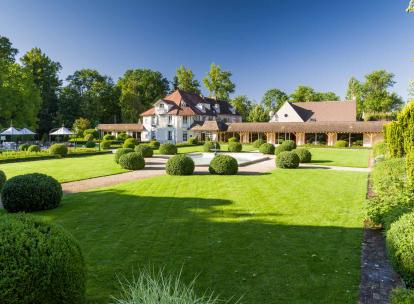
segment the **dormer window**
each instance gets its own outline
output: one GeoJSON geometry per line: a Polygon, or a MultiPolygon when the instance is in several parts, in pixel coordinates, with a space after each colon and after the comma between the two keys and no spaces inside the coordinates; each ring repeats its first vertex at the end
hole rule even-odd
{"type": "Polygon", "coordinates": [[[185,102],[183,100],[181,103],[181,107],[186,107],[187,106],[185,102]]]}
{"type": "Polygon", "coordinates": [[[159,106],[160,109],[164,109],[164,103],[160,103],[159,106]]]}

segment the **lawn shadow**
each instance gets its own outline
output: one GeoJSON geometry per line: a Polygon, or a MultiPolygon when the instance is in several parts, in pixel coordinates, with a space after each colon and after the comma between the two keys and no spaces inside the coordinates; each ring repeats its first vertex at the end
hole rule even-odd
{"type": "Polygon", "coordinates": [[[318,164],[325,163],[331,163],[334,161],[330,160],[311,160],[311,163],[320,163],[318,164]]]}

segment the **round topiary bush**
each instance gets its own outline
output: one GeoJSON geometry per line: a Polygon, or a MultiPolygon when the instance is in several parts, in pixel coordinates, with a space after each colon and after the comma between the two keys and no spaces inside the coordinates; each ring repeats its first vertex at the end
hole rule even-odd
{"type": "Polygon", "coordinates": [[[3,206],[8,212],[27,212],[52,209],[57,207],[60,203],[62,196],[62,188],[59,182],[52,177],[44,174],[36,173],[32,173],[30,174],[18,175],[7,180],[4,185],[1,194],[3,206]]]}
{"type": "Polygon", "coordinates": [[[304,148],[298,148],[293,150],[298,156],[301,164],[302,163],[310,163],[312,158],[312,155],[310,151],[304,148]]]}
{"type": "Polygon", "coordinates": [[[129,153],[134,152],[134,149],[128,148],[120,148],[116,150],[114,158],[116,163],[119,163],[119,158],[123,155],[129,153]]]}
{"type": "Polygon", "coordinates": [[[170,175],[189,175],[193,174],[195,166],[193,159],[185,155],[175,155],[168,160],[166,166],[166,173],[170,175]]]}
{"type": "Polygon", "coordinates": [[[153,149],[147,144],[141,144],[137,146],[136,145],[135,150],[134,148],[135,152],[139,153],[142,157],[147,158],[152,157],[153,155],[153,149]]]}
{"type": "Polygon", "coordinates": [[[214,157],[210,163],[209,167],[209,171],[211,174],[226,175],[232,175],[237,174],[238,170],[238,165],[237,161],[234,157],[228,156],[230,155],[219,154],[214,157]]]}
{"type": "Polygon", "coordinates": [[[228,151],[231,152],[241,152],[242,150],[242,144],[238,142],[229,142],[228,145],[228,151]]]}
{"type": "Polygon", "coordinates": [[[85,144],[85,147],[88,148],[95,148],[95,142],[91,141],[87,141],[85,144]]]}
{"type": "Polygon", "coordinates": [[[203,151],[206,152],[210,152],[211,150],[216,149],[220,150],[220,144],[217,142],[206,141],[203,146],[203,151]]]}
{"type": "Polygon", "coordinates": [[[21,144],[20,146],[19,144],[18,150],[21,151],[27,151],[30,146],[29,144],[21,144]]]}
{"type": "Polygon", "coordinates": [[[6,175],[1,169],[0,171],[0,191],[1,191],[7,179],[6,175]]]}
{"type": "Polygon", "coordinates": [[[239,139],[235,137],[231,137],[228,139],[228,143],[233,142],[239,142],[239,139]]]}
{"type": "Polygon", "coordinates": [[[64,157],[68,154],[68,149],[66,145],[62,144],[54,144],[49,148],[49,152],[51,155],[55,155],[59,156],[64,157]]]}
{"type": "Polygon", "coordinates": [[[83,135],[85,139],[87,137],[85,136],[92,135],[92,139],[98,139],[99,137],[99,132],[95,129],[87,129],[83,131],[83,135]]]}
{"type": "Polygon", "coordinates": [[[28,149],[26,150],[29,152],[40,152],[40,147],[37,145],[30,145],[28,149]]]}
{"type": "Polygon", "coordinates": [[[338,140],[337,142],[336,140],[335,147],[340,148],[344,148],[348,146],[348,142],[344,140],[338,140]]]}
{"type": "Polygon", "coordinates": [[[177,148],[174,144],[170,143],[160,144],[159,150],[160,154],[169,155],[173,155],[177,153],[177,148]]]}
{"type": "Polygon", "coordinates": [[[265,140],[261,139],[257,139],[257,140],[253,142],[253,147],[258,148],[265,143],[266,143],[265,140]]]}
{"type": "Polygon", "coordinates": [[[386,238],[386,242],[389,256],[395,268],[409,286],[414,286],[414,213],[410,212],[403,215],[396,221],[390,225],[390,229],[387,231],[386,238]]]}
{"type": "Polygon", "coordinates": [[[160,144],[159,142],[155,140],[151,140],[149,144],[152,149],[156,150],[160,148],[160,144]]]}
{"type": "Polygon", "coordinates": [[[84,136],[84,140],[87,141],[93,141],[94,139],[94,138],[93,134],[87,134],[84,136]]]}
{"type": "Polygon", "coordinates": [[[112,142],[113,141],[109,141],[103,140],[102,142],[101,140],[100,147],[101,149],[105,150],[110,149],[112,142]]]}
{"type": "Polygon", "coordinates": [[[115,140],[115,136],[114,136],[110,134],[107,134],[103,136],[103,140],[115,140]]]}
{"type": "Polygon", "coordinates": [[[134,149],[136,145],[134,144],[136,143],[130,142],[125,141],[123,145],[123,148],[129,148],[134,149]]]}
{"type": "Polygon", "coordinates": [[[8,304],[15,303],[27,304],[36,303],[53,303],[80,304],[85,303],[86,279],[86,269],[84,259],[79,245],[72,235],[62,228],[25,214],[9,215],[3,215],[0,224],[0,251],[2,255],[0,262],[1,275],[0,286],[0,303],[8,304]]]}
{"type": "Polygon", "coordinates": [[[135,152],[131,152],[120,156],[119,161],[120,166],[125,169],[130,170],[139,170],[144,168],[145,166],[145,161],[144,159],[139,153],[135,152]]]}
{"type": "Polygon", "coordinates": [[[188,139],[188,144],[194,145],[198,144],[198,138],[196,137],[192,137],[188,139]]]}
{"type": "Polygon", "coordinates": [[[276,164],[278,168],[290,169],[297,168],[299,167],[299,163],[300,163],[299,157],[295,152],[289,151],[284,151],[279,154],[276,159],[276,164]]]}
{"type": "Polygon", "coordinates": [[[131,137],[131,136],[125,133],[126,132],[122,132],[117,135],[117,140],[121,141],[125,141],[127,139],[131,137]]]}
{"type": "Polygon", "coordinates": [[[284,144],[279,144],[279,145],[275,147],[275,154],[276,156],[283,152],[290,151],[288,146],[282,145],[284,144]]]}
{"type": "Polygon", "coordinates": [[[264,154],[274,154],[275,152],[275,148],[273,144],[267,143],[265,143],[260,146],[259,151],[264,154]]]}
{"type": "Polygon", "coordinates": [[[296,144],[295,141],[291,140],[286,140],[284,141],[283,141],[281,145],[283,145],[286,149],[286,151],[290,151],[296,148],[296,144]]]}

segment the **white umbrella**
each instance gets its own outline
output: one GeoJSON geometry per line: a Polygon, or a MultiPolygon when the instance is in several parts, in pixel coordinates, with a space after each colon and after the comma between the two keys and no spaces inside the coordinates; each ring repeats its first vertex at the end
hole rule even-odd
{"type": "Polygon", "coordinates": [[[20,131],[12,126],[0,133],[0,135],[21,135],[20,131]]]}
{"type": "Polygon", "coordinates": [[[74,133],[65,127],[63,125],[62,127],[56,130],[49,133],[49,135],[73,135],[74,133]]]}
{"type": "Polygon", "coordinates": [[[32,132],[30,129],[24,128],[19,131],[20,133],[20,135],[34,135],[37,133],[32,132]]]}

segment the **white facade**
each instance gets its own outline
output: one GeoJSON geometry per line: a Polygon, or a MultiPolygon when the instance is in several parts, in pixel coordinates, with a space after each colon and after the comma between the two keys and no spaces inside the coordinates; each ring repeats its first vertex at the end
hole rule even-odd
{"type": "Polygon", "coordinates": [[[298,114],[289,102],[285,102],[277,112],[271,115],[270,120],[270,122],[303,122],[303,120],[298,114]]]}

